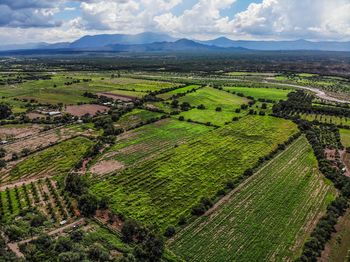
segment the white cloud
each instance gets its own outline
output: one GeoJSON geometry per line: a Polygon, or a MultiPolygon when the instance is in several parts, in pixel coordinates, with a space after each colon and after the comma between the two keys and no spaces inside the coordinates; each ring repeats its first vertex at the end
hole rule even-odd
{"type": "Polygon", "coordinates": [[[143,31],[149,31],[154,29],[154,22],[153,20],[154,16],[171,9],[182,2],[182,0],[132,0],[128,1],[122,0],[104,0],[98,1],[82,2],[81,6],[83,26],[88,29],[115,30],[119,32],[127,32],[131,33],[143,31]]]}
{"type": "Polygon", "coordinates": [[[0,0],[0,41],[5,42],[63,41],[75,39],[85,34],[112,33],[137,33],[147,31],[158,31],[168,33],[174,36],[192,38],[211,38],[223,35],[238,39],[295,39],[299,38],[321,40],[350,40],[350,0],[264,0],[260,3],[250,4],[246,10],[237,14],[233,13],[229,16],[223,15],[228,13],[237,0],[199,0],[191,7],[179,14],[174,14],[174,7],[188,4],[184,0],[47,0],[0,0]],[[55,16],[64,11],[73,11],[72,1],[81,3],[75,9],[80,11],[80,16],[67,18],[61,22],[56,17],[64,18],[64,15],[55,16]]]}
{"type": "Polygon", "coordinates": [[[236,14],[234,18],[230,23],[233,35],[249,35],[257,37],[304,38],[313,39],[338,39],[350,37],[350,0],[317,0],[317,3],[313,0],[294,1],[286,0],[265,0],[259,4],[251,4],[246,11],[236,14]]]}
{"type": "Polygon", "coordinates": [[[169,12],[155,17],[154,20],[157,24],[158,28],[164,31],[169,31],[175,34],[179,34],[183,35],[190,34],[210,34],[227,33],[228,29],[229,21],[229,17],[221,17],[220,11],[224,9],[229,8],[233,5],[236,0],[198,0],[200,1],[191,8],[193,9],[186,10],[181,16],[176,16],[169,12]]]}

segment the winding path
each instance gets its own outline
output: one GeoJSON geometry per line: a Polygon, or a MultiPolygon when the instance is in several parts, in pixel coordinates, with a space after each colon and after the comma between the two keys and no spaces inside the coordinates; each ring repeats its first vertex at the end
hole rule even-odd
{"type": "Polygon", "coordinates": [[[269,82],[267,81],[263,83],[267,83],[281,86],[292,87],[307,90],[315,93],[318,98],[319,96],[319,98],[333,102],[342,103],[350,103],[350,101],[342,100],[332,97],[328,95],[323,91],[316,88],[303,86],[292,84],[269,82]]]}

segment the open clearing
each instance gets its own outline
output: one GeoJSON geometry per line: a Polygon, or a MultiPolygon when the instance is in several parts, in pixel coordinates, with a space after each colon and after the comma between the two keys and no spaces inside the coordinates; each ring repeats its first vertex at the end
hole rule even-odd
{"type": "Polygon", "coordinates": [[[291,261],[297,257],[304,242],[318,218],[325,210],[327,205],[333,198],[332,186],[327,183],[318,171],[316,158],[305,137],[301,137],[282,153],[268,164],[238,189],[233,192],[227,201],[206,216],[199,218],[177,234],[170,244],[172,251],[177,255],[187,261],[291,261]]]}
{"type": "Polygon", "coordinates": [[[94,116],[98,113],[103,113],[108,111],[109,109],[108,107],[100,105],[92,104],[84,104],[82,105],[77,105],[67,106],[65,110],[65,112],[71,114],[71,115],[80,117],[85,115],[88,114],[92,116],[94,116]]]}
{"type": "Polygon", "coordinates": [[[223,89],[231,92],[240,93],[244,94],[246,96],[250,96],[255,98],[256,99],[269,99],[274,101],[285,100],[287,99],[287,95],[292,91],[292,89],[288,89],[268,88],[259,88],[239,87],[224,87],[223,89]]]}
{"type": "MultiPolygon", "coordinates": [[[[122,213],[126,216],[148,224],[153,223],[163,229],[171,225],[176,225],[180,216],[188,216],[192,207],[197,204],[202,197],[212,197],[230,181],[239,177],[247,168],[251,168],[258,162],[259,158],[268,154],[292,135],[298,131],[295,124],[289,121],[271,117],[248,116],[237,122],[201,135],[164,153],[148,161],[144,161],[136,166],[105,178],[91,187],[91,191],[98,196],[110,199],[110,209],[117,213],[122,213]]],[[[137,135],[133,140],[129,139],[129,145],[138,144],[137,135]]],[[[130,161],[132,155],[128,153],[123,156],[125,162],[130,161]]]]}
{"type": "Polygon", "coordinates": [[[42,130],[42,127],[38,125],[27,124],[23,124],[21,125],[12,125],[0,126],[0,139],[2,140],[6,140],[8,141],[22,138],[37,134],[42,130]]]}
{"type": "Polygon", "coordinates": [[[222,107],[222,111],[228,111],[232,112],[242,104],[247,104],[249,100],[245,98],[234,95],[221,90],[215,89],[211,87],[207,87],[197,90],[196,92],[190,93],[185,96],[180,98],[179,101],[180,103],[187,102],[192,106],[198,106],[202,104],[208,109],[214,110],[218,107],[222,107]]]}
{"type": "Polygon", "coordinates": [[[220,126],[227,122],[231,122],[233,117],[243,116],[245,113],[243,112],[239,113],[235,113],[235,110],[239,108],[243,104],[247,104],[249,100],[245,98],[234,95],[221,90],[215,89],[210,87],[206,87],[197,90],[196,92],[190,93],[185,96],[180,98],[179,101],[180,103],[187,102],[192,106],[196,107],[202,104],[205,106],[205,110],[196,108],[185,112],[181,112],[180,116],[182,116],[187,120],[191,120],[203,123],[211,123],[220,126]],[[216,108],[220,107],[221,111],[217,113],[216,108]]]}

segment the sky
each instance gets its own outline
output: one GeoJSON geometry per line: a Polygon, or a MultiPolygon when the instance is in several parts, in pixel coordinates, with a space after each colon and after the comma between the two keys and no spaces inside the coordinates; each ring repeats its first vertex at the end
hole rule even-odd
{"type": "Polygon", "coordinates": [[[321,41],[335,40],[340,41],[350,41],[350,0],[0,0],[0,45],[11,44],[19,44],[31,42],[46,42],[50,43],[72,41],[85,35],[122,33],[133,34],[144,32],[156,32],[169,34],[174,37],[205,40],[223,36],[237,40],[290,40],[301,39],[321,41]]]}

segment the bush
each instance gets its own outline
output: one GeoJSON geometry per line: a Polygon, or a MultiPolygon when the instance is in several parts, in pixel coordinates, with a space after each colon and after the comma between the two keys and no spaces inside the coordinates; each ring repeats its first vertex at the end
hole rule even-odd
{"type": "Polygon", "coordinates": [[[174,227],[168,227],[165,231],[164,236],[170,238],[175,235],[175,231],[176,232],[174,227]]]}

